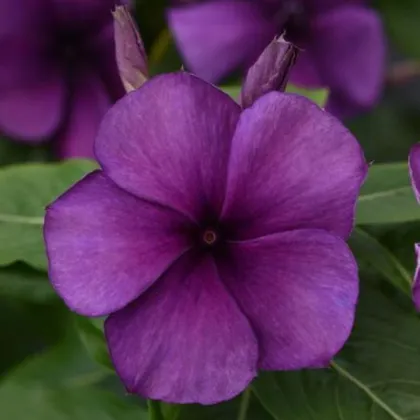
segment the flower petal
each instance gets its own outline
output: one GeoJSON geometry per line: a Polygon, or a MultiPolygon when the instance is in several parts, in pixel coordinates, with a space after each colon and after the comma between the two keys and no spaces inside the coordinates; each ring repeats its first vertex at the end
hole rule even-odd
{"type": "Polygon", "coordinates": [[[49,274],[54,287],[70,308],[79,313],[90,316],[97,316],[107,314],[119,309],[137,297],[155,281],[189,246],[181,232],[185,225],[185,219],[175,212],[140,200],[121,190],[100,171],[96,171],[87,176],[49,206],[46,216],[44,233],[49,261],[49,274]]]}
{"type": "Polygon", "coordinates": [[[215,211],[219,211],[222,204],[225,189],[227,165],[231,141],[240,113],[240,107],[228,96],[211,85],[185,72],[156,76],[139,89],[128,94],[113,107],[102,122],[95,145],[97,157],[107,175],[121,187],[136,195],[170,206],[196,219],[200,217],[204,207],[209,206],[215,211]]]}
{"type": "Polygon", "coordinates": [[[59,155],[64,158],[83,157],[90,158],[94,158],[94,143],[102,118],[111,106],[111,100],[107,91],[104,85],[97,75],[93,73],[86,73],[78,76],[74,81],[69,113],[64,130],[58,138],[58,145],[59,155]]]}
{"type": "Polygon", "coordinates": [[[272,92],[257,100],[252,107],[243,112],[233,139],[229,167],[227,193],[223,213],[223,219],[236,229],[239,238],[252,238],[285,230],[304,228],[325,229],[345,238],[350,234],[353,224],[356,200],[362,183],[366,175],[367,167],[361,148],[349,131],[335,118],[302,96],[272,92]]]}
{"type": "Polygon", "coordinates": [[[2,91],[0,97],[0,127],[3,133],[15,137],[30,141],[38,141],[53,134],[58,127],[62,119],[64,111],[67,89],[63,75],[57,71],[44,76],[36,83],[30,86],[2,91]]]}
{"type": "Polygon", "coordinates": [[[416,144],[411,148],[409,156],[409,170],[412,186],[417,200],[420,204],[420,144],[416,144]]]}
{"type": "Polygon", "coordinates": [[[276,36],[276,26],[264,13],[264,7],[260,4],[244,1],[220,1],[216,0],[189,5],[183,7],[171,8],[168,12],[168,22],[174,34],[176,42],[185,59],[188,68],[200,77],[212,82],[216,82],[238,67],[251,65],[269,42],[276,36]]]}
{"type": "Polygon", "coordinates": [[[258,356],[257,342],[248,322],[220,281],[212,258],[208,256],[196,256],[188,254],[183,257],[147,292],[129,306],[111,315],[106,321],[105,330],[112,358],[118,373],[129,391],[150,398],[176,403],[192,403],[211,404],[232,398],[241,392],[255,376],[258,356]]]}
{"type": "Polygon", "coordinates": [[[358,294],[358,274],[357,265],[348,247],[342,239],[320,230],[301,230],[281,233],[250,241],[231,244],[229,260],[218,262],[218,266],[221,277],[250,321],[259,341],[260,357],[260,368],[270,370],[283,370],[322,366],[338,352],[348,337],[352,328],[358,294]]]}
{"type": "Polygon", "coordinates": [[[386,47],[385,37],[380,19],[377,13],[365,7],[352,5],[337,8],[314,17],[311,22],[312,39],[311,44],[311,53],[317,57],[318,69],[324,80],[333,92],[346,99],[356,110],[370,107],[378,100],[383,84],[384,78],[386,47]]]}

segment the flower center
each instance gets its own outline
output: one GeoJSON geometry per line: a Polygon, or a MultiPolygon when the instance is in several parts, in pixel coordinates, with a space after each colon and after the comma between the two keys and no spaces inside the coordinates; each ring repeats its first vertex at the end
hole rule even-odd
{"type": "Polygon", "coordinates": [[[213,229],[206,229],[203,234],[202,237],[203,242],[207,245],[209,246],[213,246],[217,241],[218,240],[218,236],[215,230],[213,229]]]}

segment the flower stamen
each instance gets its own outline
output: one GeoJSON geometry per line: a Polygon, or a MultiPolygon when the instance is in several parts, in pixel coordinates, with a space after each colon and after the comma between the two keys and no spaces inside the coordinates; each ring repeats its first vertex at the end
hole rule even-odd
{"type": "Polygon", "coordinates": [[[216,240],[217,242],[218,236],[217,234],[214,230],[210,229],[206,229],[203,234],[202,238],[205,244],[210,246],[215,244],[216,240]]]}

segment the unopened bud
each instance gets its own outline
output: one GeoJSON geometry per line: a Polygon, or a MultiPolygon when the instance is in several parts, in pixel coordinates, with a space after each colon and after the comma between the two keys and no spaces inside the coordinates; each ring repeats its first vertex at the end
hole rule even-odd
{"type": "Polygon", "coordinates": [[[131,15],[127,6],[117,6],[113,12],[114,22],[114,33],[116,53],[116,59],[120,77],[127,92],[137,89],[147,81],[148,77],[148,65],[146,52],[142,40],[135,22],[131,15]]]}
{"type": "Polygon", "coordinates": [[[249,69],[243,84],[241,92],[241,102],[243,109],[251,106],[258,98],[271,91],[284,91],[288,81],[291,70],[296,61],[298,54],[298,48],[294,45],[286,41],[282,35],[272,41],[265,49],[254,64],[249,69]]]}

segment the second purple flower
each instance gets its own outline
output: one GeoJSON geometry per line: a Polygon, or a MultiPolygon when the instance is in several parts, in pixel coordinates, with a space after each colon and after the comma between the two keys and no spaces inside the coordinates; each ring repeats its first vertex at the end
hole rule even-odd
{"type": "Polygon", "coordinates": [[[216,82],[236,69],[249,67],[257,58],[264,48],[276,35],[285,31],[286,38],[303,49],[290,80],[300,86],[310,88],[329,87],[331,94],[327,109],[338,117],[345,117],[370,107],[378,100],[381,90],[384,76],[385,54],[385,38],[379,16],[372,10],[365,6],[363,0],[223,0],[193,1],[185,2],[178,0],[168,13],[169,24],[174,32],[175,39],[190,70],[209,81],[216,82]]]}

